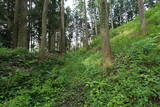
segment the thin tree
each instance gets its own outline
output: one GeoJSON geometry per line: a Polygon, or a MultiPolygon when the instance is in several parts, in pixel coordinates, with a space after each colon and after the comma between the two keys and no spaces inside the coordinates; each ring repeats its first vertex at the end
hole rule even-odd
{"type": "Polygon", "coordinates": [[[13,36],[12,40],[13,38],[13,47],[16,48],[17,47],[18,39],[18,20],[19,6],[19,0],[16,0],[15,2],[15,6],[14,19],[14,25],[13,36]]]}
{"type": "Polygon", "coordinates": [[[144,34],[146,27],[145,19],[144,12],[144,0],[138,0],[138,5],[140,18],[140,22],[141,32],[144,34]]]}
{"type": "Polygon", "coordinates": [[[84,45],[85,46],[87,47],[88,45],[88,38],[89,34],[88,30],[87,17],[87,13],[86,4],[86,0],[84,0],[84,5],[83,3],[84,7],[84,18],[85,26],[84,24],[85,28],[84,27],[85,32],[84,45]]]}
{"type": "Polygon", "coordinates": [[[60,40],[61,38],[60,45],[60,49],[61,53],[65,53],[66,52],[65,39],[65,32],[64,19],[64,0],[61,0],[61,36],[60,40]]]}
{"type": "Polygon", "coordinates": [[[28,43],[29,46],[28,46],[30,49],[32,51],[33,46],[32,48],[33,43],[32,30],[32,13],[31,15],[32,11],[31,13],[32,9],[32,4],[33,6],[32,0],[29,0],[29,8],[28,6],[29,10],[29,19],[28,17],[29,22],[28,20],[29,26],[29,30],[28,43]]]}
{"type": "Polygon", "coordinates": [[[47,50],[46,41],[47,27],[47,18],[48,8],[49,0],[44,0],[43,10],[42,15],[42,33],[41,38],[40,51],[40,55],[42,58],[45,54],[47,50]]]}
{"type": "Polygon", "coordinates": [[[107,1],[105,0],[101,0],[99,1],[100,5],[99,7],[100,9],[100,29],[103,40],[102,46],[103,62],[103,67],[106,68],[111,67],[112,65],[112,61],[113,63],[111,48],[109,34],[109,18],[107,8],[107,1]]]}

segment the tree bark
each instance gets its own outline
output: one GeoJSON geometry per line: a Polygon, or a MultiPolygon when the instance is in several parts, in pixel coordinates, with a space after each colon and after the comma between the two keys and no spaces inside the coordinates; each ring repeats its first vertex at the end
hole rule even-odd
{"type": "Polygon", "coordinates": [[[45,54],[47,50],[46,41],[47,27],[47,18],[48,8],[49,0],[45,0],[44,2],[42,16],[42,33],[41,38],[40,51],[40,57],[43,57],[45,54]]]}
{"type": "Polygon", "coordinates": [[[65,32],[64,19],[64,0],[61,0],[61,36],[60,40],[61,38],[60,45],[60,49],[61,53],[65,53],[66,52],[66,48],[65,43],[66,42],[65,39],[65,32]]]}
{"type": "Polygon", "coordinates": [[[27,49],[28,47],[28,41],[27,37],[28,39],[27,34],[27,1],[25,0],[21,0],[19,1],[20,3],[20,9],[19,13],[20,11],[19,15],[20,14],[19,20],[19,24],[18,39],[18,47],[22,47],[27,49]]]}
{"type": "Polygon", "coordinates": [[[95,8],[95,14],[94,18],[95,28],[95,34],[98,35],[98,26],[97,22],[98,20],[96,14],[97,16],[97,10],[99,10],[95,8]]]}
{"type": "Polygon", "coordinates": [[[11,39],[7,42],[9,42],[9,46],[7,47],[14,48],[13,45],[13,34],[14,20],[14,13],[15,5],[15,1],[11,0],[7,0],[7,15],[5,17],[6,21],[8,22],[6,23],[7,22],[3,23],[8,25],[7,26],[8,34],[7,32],[8,38],[9,38],[11,39]]]}
{"type": "Polygon", "coordinates": [[[103,38],[102,46],[103,62],[103,67],[106,68],[111,67],[112,65],[112,61],[113,63],[111,48],[110,44],[109,31],[109,18],[107,9],[106,5],[107,6],[106,0],[100,0],[100,7],[99,5],[100,11],[100,25],[102,26],[100,26],[102,38],[103,38]]]}
{"type": "Polygon", "coordinates": [[[14,22],[14,34],[13,38],[14,44],[13,43],[15,49],[16,46],[17,47],[27,48],[28,47],[27,36],[27,4],[26,0],[16,0],[15,7],[14,22]]]}
{"type": "Polygon", "coordinates": [[[55,31],[53,31],[53,33],[51,37],[51,52],[54,52],[55,50],[55,31]]]}
{"type": "Polygon", "coordinates": [[[19,0],[16,0],[15,2],[15,6],[14,19],[14,24],[13,35],[13,39],[12,37],[13,41],[13,48],[16,48],[18,43],[18,26],[20,25],[18,25],[19,11],[19,7],[20,3],[19,5],[19,0]]]}
{"type": "Polygon", "coordinates": [[[86,47],[88,47],[88,37],[89,35],[88,28],[87,24],[88,26],[87,21],[87,15],[86,4],[86,0],[84,0],[84,5],[83,3],[84,7],[84,16],[85,26],[84,24],[85,28],[84,27],[85,32],[84,45],[86,47]]]}
{"type": "Polygon", "coordinates": [[[113,16],[112,9],[112,5],[110,8],[111,21],[111,29],[114,29],[113,16]]]}
{"type": "Polygon", "coordinates": [[[29,22],[28,20],[29,24],[29,30],[28,43],[29,46],[28,47],[32,53],[32,50],[33,46],[32,48],[33,43],[31,42],[33,42],[32,33],[32,13],[31,15],[32,7],[32,0],[29,0],[29,12],[30,10],[29,17],[29,22]]]}
{"type": "Polygon", "coordinates": [[[145,22],[144,9],[144,1],[142,0],[138,0],[139,13],[140,17],[140,25],[141,31],[144,35],[146,27],[145,22]]]}

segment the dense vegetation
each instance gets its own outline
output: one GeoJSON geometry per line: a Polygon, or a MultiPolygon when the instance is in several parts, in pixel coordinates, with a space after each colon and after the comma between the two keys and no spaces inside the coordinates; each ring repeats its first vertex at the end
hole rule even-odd
{"type": "Polygon", "coordinates": [[[145,34],[143,35],[140,33],[139,18],[138,18],[111,31],[110,33],[112,37],[111,44],[114,56],[114,65],[110,68],[106,70],[101,67],[102,63],[102,57],[100,52],[101,46],[101,37],[99,36],[95,37],[91,45],[88,48],[90,49],[81,48],[75,52],[69,52],[64,56],[55,55],[49,54],[47,58],[42,60],[38,57],[36,53],[29,53],[27,50],[19,48],[12,50],[10,49],[0,48],[0,107],[53,107],[51,106],[60,107],[127,107],[125,106],[132,107],[156,107],[160,106],[160,29],[160,3],[155,8],[151,9],[145,13],[147,25],[147,29],[145,34]]]}

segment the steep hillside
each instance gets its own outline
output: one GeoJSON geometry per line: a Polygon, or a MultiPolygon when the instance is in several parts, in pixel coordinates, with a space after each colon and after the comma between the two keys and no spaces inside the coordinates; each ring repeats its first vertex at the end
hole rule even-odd
{"type": "Polygon", "coordinates": [[[109,69],[102,69],[101,65],[102,59],[100,52],[101,46],[101,36],[95,38],[89,48],[89,49],[82,48],[76,52],[72,52],[68,53],[65,57],[61,58],[56,58],[54,55],[44,61],[39,60],[34,54],[28,53],[24,50],[19,49],[18,51],[16,50],[0,49],[0,69],[1,73],[0,78],[0,107],[84,107],[132,107],[160,107],[160,10],[160,3],[157,7],[150,10],[145,13],[147,21],[147,28],[145,36],[139,33],[139,18],[136,18],[135,20],[115,29],[111,33],[112,38],[111,40],[114,57],[115,62],[113,67],[109,69]]]}

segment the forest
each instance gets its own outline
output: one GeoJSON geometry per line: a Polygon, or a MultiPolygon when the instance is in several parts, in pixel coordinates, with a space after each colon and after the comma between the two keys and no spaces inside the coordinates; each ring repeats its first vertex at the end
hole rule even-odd
{"type": "Polygon", "coordinates": [[[0,107],[160,107],[160,0],[0,0],[0,107]]]}

